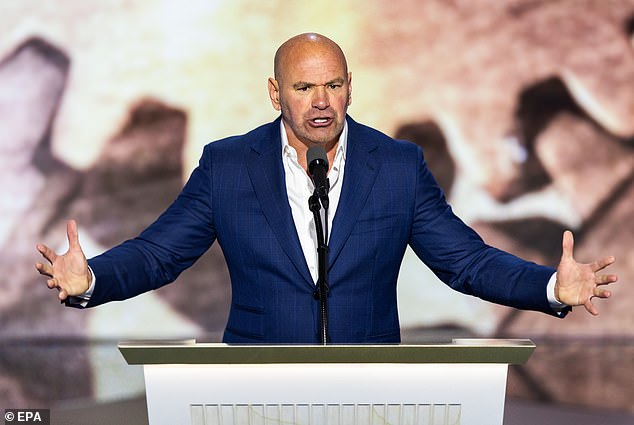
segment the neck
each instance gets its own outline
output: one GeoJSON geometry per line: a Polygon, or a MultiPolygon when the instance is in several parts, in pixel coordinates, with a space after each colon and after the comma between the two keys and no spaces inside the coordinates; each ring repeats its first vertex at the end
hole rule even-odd
{"type": "MultiPolygon", "coordinates": [[[[299,163],[303,169],[307,171],[308,165],[306,160],[306,156],[307,152],[310,147],[315,146],[315,144],[306,143],[298,139],[286,131],[288,141],[289,145],[295,149],[297,153],[299,163]]],[[[337,138],[323,145],[326,151],[329,165],[329,170],[334,162],[334,160],[339,141],[340,134],[337,138]]]]}

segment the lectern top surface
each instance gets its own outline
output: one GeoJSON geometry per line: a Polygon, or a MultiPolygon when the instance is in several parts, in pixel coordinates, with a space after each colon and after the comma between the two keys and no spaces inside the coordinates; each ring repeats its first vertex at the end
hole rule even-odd
{"type": "Polygon", "coordinates": [[[217,343],[197,343],[193,340],[183,341],[128,341],[119,343],[119,349],[129,364],[262,364],[311,363],[484,363],[521,364],[526,362],[535,348],[534,343],[527,339],[456,339],[449,343],[411,345],[401,344],[367,345],[232,345],[217,343]]]}

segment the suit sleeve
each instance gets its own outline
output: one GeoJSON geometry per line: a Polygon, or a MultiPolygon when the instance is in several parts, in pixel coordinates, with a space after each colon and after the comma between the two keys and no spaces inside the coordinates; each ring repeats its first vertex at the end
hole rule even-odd
{"type": "Polygon", "coordinates": [[[546,287],[554,269],[523,260],[513,255],[485,244],[478,234],[455,215],[445,199],[444,195],[426,165],[420,148],[418,151],[415,193],[414,216],[409,244],[420,259],[445,283],[454,289],[466,294],[473,295],[488,301],[521,309],[540,311],[561,317],[565,314],[558,314],[549,306],[546,287]]]}
{"type": "Polygon", "coordinates": [[[181,272],[192,265],[211,245],[215,241],[216,235],[213,220],[211,150],[209,144],[205,149],[198,166],[193,172],[178,197],[166,211],[152,224],[137,237],[121,244],[88,261],[98,280],[87,308],[111,301],[127,299],[162,286],[175,280],[181,272]]]}

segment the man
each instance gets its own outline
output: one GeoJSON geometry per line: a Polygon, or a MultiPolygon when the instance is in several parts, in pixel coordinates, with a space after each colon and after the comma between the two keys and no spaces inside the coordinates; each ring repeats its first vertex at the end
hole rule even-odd
{"type": "Polygon", "coordinates": [[[587,265],[574,261],[572,233],[564,233],[562,258],[557,270],[530,263],[487,245],[451,211],[423,159],[421,150],[413,144],[394,140],[351,119],[346,113],[351,101],[351,78],[343,52],[334,42],[319,34],[301,34],[285,42],[276,52],[274,76],[267,81],[271,102],[281,117],[246,134],[207,144],[200,161],[176,201],[141,235],[87,261],[79,245],[75,221],[68,221],[67,230],[70,247],[61,257],[42,244],[36,247],[49,262],[35,264],[40,273],[49,277],[47,286],[58,289],[60,300],[89,307],[113,300],[122,300],[169,283],[218,240],[224,252],[232,282],[232,305],[223,341],[238,343],[315,343],[319,341],[319,310],[313,295],[317,272],[317,258],[313,224],[307,201],[313,189],[307,171],[306,151],[313,146],[322,146],[328,155],[331,205],[327,216],[332,232],[329,244],[329,341],[335,343],[375,343],[400,341],[396,294],[397,275],[407,244],[446,283],[455,289],[500,304],[564,316],[571,306],[583,305],[593,315],[599,314],[592,302],[592,297],[608,298],[611,292],[603,286],[616,281],[616,275],[598,275],[599,271],[615,261],[611,256],[587,265]]]}

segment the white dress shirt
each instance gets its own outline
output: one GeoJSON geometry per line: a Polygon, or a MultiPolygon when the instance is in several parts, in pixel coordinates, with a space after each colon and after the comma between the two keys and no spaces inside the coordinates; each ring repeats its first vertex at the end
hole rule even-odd
{"type": "MultiPolygon", "coordinates": [[[[318,278],[318,262],[316,229],[313,214],[308,207],[308,199],[313,194],[314,186],[310,177],[299,163],[296,150],[289,145],[283,120],[280,125],[282,148],[282,159],[288,198],[293,218],[302,249],[310,272],[315,284],[318,278]]],[[[348,127],[346,121],[336,149],[334,161],[328,173],[328,178],[330,185],[329,194],[328,229],[332,229],[332,223],[339,201],[344,174],[348,127]]],[[[323,219],[324,209],[320,210],[323,219]]]]}

